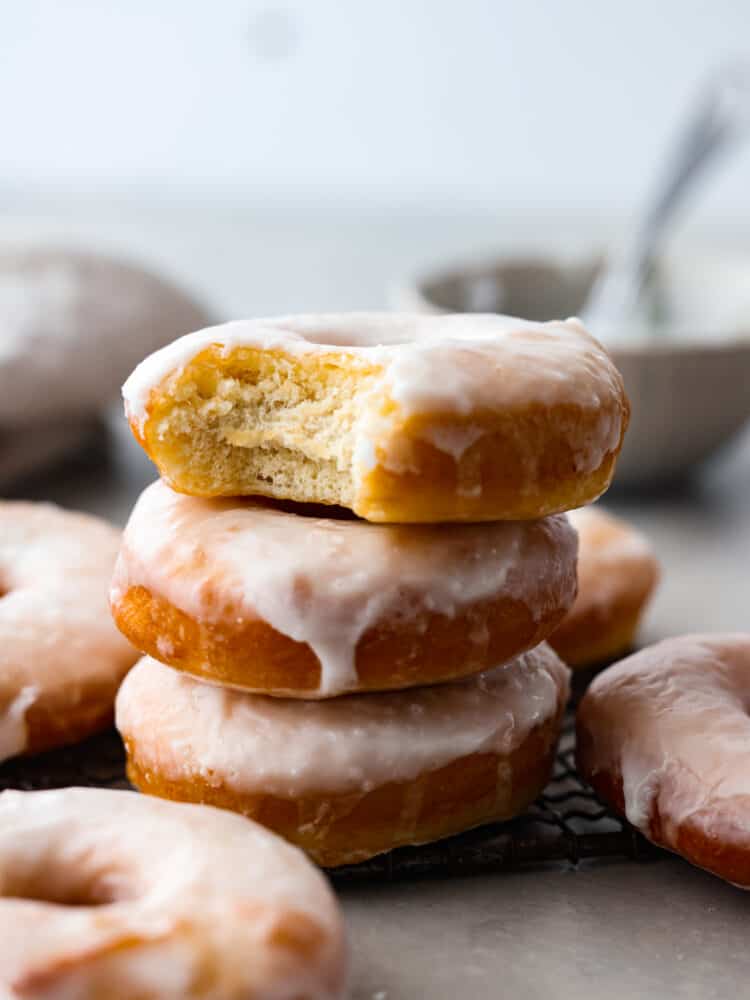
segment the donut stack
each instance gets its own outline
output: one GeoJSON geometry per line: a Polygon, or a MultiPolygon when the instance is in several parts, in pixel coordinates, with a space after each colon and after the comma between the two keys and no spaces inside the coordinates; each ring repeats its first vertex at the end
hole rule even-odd
{"type": "Polygon", "coordinates": [[[125,385],[126,412],[135,435],[163,476],[142,494],[129,520],[112,585],[111,606],[118,628],[147,655],[128,676],[118,696],[117,723],[127,747],[129,779],[141,790],[161,797],[209,803],[244,813],[285,836],[327,867],[355,862],[403,844],[434,840],[486,822],[514,817],[536,797],[549,777],[568,690],[568,670],[544,642],[570,609],[576,592],[576,535],[561,512],[593,499],[608,486],[629,414],[621,380],[608,356],[577,322],[535,324],[498,316],[422,317],[390,313],[292,317],[229,324],[187,336],[142,362],[125,385]]]}

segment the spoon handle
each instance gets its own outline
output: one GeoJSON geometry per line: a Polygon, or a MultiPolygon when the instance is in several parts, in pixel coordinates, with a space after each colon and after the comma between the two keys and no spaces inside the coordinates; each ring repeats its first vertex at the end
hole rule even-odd
{"type": "Polygon", "coordinates": [[[710,80],[669,161],[670,165],[638,224],[620,250],[606,265],[593,286],[581,315],[593,329],[619,327],[632,317],[638,305],[656,253],[688,192],[705,173],[708,166],[734,141],[746,134],[750,125],[750,63],[740,63],[727,66],[710,80]]]}

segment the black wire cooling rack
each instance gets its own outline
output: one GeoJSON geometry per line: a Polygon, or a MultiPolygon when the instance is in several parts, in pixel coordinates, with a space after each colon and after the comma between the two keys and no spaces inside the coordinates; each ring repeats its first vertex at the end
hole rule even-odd
{"type": "MultiPolygon", "coordinates": [[[[377,882],[472,874],[550,864],[574,866],[586,859],[625,857],[644,860],[660,853],[633,828],[602,805],[593,792],[577,774],[574,761],[574,717],[571,710],[566,717],[552,779],[540,797],[524,815],[510,822],[489,825],[433,844],[401,848],[362,863],[337,869],[330,873],[336,882],[372,881],[377,882]]],[[[17,758],[0,766],[0,789],[34,790],[77,785],[122,789],[129,787],[124,770],[124,751],[117,733],[111,730],[74,747],[42,754],[32,758],[17,758]]]]}
{"type": "Polygon", "coordinates": [[[476,874],[544,865],[575,866],[584,860],[623,857],[639,860],[650,859],[662,853],[625,821],[614,814],[602,804],[593,791],[579,776],[575,767],[575,735],[574,716],[572,710],[566,717],[552,778],[542,794],[525,814],[509,822],[488,825],[433,844],[401,848],[363,863],[334,870],[331,874],[336,881],[389,881],[476,874]]]}

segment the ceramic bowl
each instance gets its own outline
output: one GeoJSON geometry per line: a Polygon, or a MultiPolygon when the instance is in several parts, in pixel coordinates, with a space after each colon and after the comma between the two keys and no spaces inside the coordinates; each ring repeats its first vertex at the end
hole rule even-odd
{"type": "MultiPolygon", "coordinates": [[[[658,286],[658,315],[669,316],[669,321],[614,331],[592,330],[606,345],[621,370],[632,407],[631,423],[616,471],[617,486],[661,485],[689,473],[731,439],[750,417],[750,258],[720,254],[670,256],[660,263],[658,286]]],[[[447,268],[408,280],[392,291],[392,304],[400,309],[416,311],[494,311],[541,320],[571,316],[579,313],[600,265],[593,259],[504,258],[447,268]]]]}

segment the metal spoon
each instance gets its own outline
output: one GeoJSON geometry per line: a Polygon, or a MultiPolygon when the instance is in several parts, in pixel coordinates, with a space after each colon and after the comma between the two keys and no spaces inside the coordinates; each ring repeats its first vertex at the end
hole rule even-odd
{"type": "Polygon", "coordinates": [[[750,132],[750,61],[741,61],[724,67],[710,79],[700,95],[696,110],[675,149],[668,169],[638,223],[620,250],[609,258],[591,290],[581,313],[583,319],[595,331],[617,330],[618,335],[626,332],[628,321],[633,319],[641,302],[645,285],[664,235],[688,192],[720,153],[750,132]]]}

